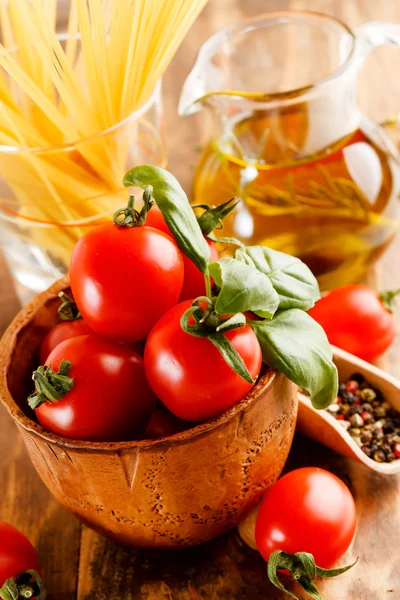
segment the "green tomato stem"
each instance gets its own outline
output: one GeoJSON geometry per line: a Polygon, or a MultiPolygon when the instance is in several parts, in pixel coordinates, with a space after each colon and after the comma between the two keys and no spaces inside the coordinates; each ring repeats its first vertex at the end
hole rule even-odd
{"type": "Polygon", "coordinates": [[[208,268],[205,274],[204,274],[206,290],[206,295],[210,300],[212,299],[211,284],[211,280],[208,268]]]}
{"type": "Polygon", "coordinates": [[[394,308],[394,301],[396,297],[396,296],[400,294],[400,288],[392,291],[390,290],[379,293],[379,297],[385,307],[389,312],[393,312],[394,308]]]}
{"type": "Polygon", "coordinates": [[[42,581],[38,573],[33,570],[29,570],[13,578],[7,580],[0,589],[0,600],[22,600],[34,598],[37,600],[45,600],[47,595],[42,581]]]}
{"type": "Polygon", "coordinates": [[[59,297],[62,303],[58,309],[58,313],[61,321],[71,321],[83,318],[82,316],[74,300],[62,291],[59,293],[59,297]]]}
{"type": "Polygon", "coordinates": [[[74,381],[69,375],[71,364],[68,360],[63,360],[60,365],[59,371],[55,372],[50,366],[40,366],[33,373],[32,378],[35,383],[36,391],[28,397],[28,404],[34,410],[46,402],[52,402],[60,400],[73,388],[74,381]]]}

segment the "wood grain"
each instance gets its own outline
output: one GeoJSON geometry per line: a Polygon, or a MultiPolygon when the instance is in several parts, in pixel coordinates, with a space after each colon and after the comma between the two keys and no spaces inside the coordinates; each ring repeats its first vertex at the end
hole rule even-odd
{"type": "MultiPolygon", "coordinates": [[[[25,531],[38,546],[51,599],[77,600],[202,600],[227,599],[232,600],[283,599],[282,595],[267,583],[264,565],[259,557],[240,544],[235,531],[203,547],[180,553],[155,553],[123,550],[83,528],[78,552],[80,527],[77,521],[57,505],[41,483],[31,467],[16,430],[10,420],[0,410],[0,474],[4,483],[0,500],[0,517],[10,521],[25,531]]],[[[359,517],[357,537],[344,562],[360,557],[359,564],[340,578],[322,583],[320,587],[326,600],[400,600],[400,560],[398,537],[400,526],[400,478],[381,476],[308,440],[296,437],[287,468],[305,465],[316,465],[329,469],[344,479],[355,495],[359,517]]],[[[193,147],[206,139],[212,123],[204,114],[178,120],[176,110],[180,89],[201,43],[215,30],[239,18],[277,9],[290,8],[317,10],[338,17],[352,26],[374,19],[400,21],[400,3],[395,0],[211,0],[177,54],[167,73],[164,86],[166,117],[171,169],[189,192],[194,166],[199,156],[193,147]]],[[[400,50],[384,48],[374,52],[360,75],[359,97],[362,108],[377,121],[400,110],[400,50]]],[[[397,238],[371,274],[369,280],[379,289],[400,287],[400,239],[397,238]]],[[[18,303],[3,263],[0,258],[0,329],[4,329],[18,309],[18,303]]],[[[400,378],[400,337],[380,364],[400,378]]],[[[400,324],[400,307],[395,314],[400,324]]]]}

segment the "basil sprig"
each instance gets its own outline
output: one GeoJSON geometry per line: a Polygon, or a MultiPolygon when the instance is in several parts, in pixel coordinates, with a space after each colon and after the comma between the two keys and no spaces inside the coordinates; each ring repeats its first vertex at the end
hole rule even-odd
{"type": "MultiPolygon", "coordinates": [[[[323,329],[306,313],[320,297],[317,281],[308,267],[300,259],[260,246],[245,246],[236,240],[223,238],[223,242],[238,247],[232,256],[210,263],[210,251],[202,231],[185,194],[178,182],[169,172],[157,167],[145,165],[129,170],[124,179],[124,186],[152,187],[152,194],[181,250],[188,256],[205,276],[207,296],[196,299],[181,320],[181,326],[187,334],[207,338],[216,346],[226,362],[240,376],[251,384],[253,380],[242,359],[225,335],[227,331],[246,325],[246,317],[243,313],[252,312],[263,319],[259,321],[247,318],[256,335],[261,347],[264,363],[282,372],[292,381],[309,392],[312,403],[316,408],[325,408],[336,398],[338,387],[337,370],[332,360],[332,351],[323,329]],[[214,296],[210,293],[211,288],[210,275],[214,280],[214,296]]],[[[222,205],[220,212],[205,209],[203,227],[209,239],[215,239],[210,228],[210,214],[216,223],[236,206],[237,200],[233,199],[222,205]]]]}
{"type": "Polygon", "coordinates": [[[186,195],[176,178],[169,172],[161,168],[148,165],[142,165],[134,168],[127,172],[123,181],[124,186],[136,186],[142,188],[152,185],[152,196],[160,209],[169,228],[182,252],[190,258],[202,273],[206,273],[210,257],[210,249],[205,239],[186,195]]]}

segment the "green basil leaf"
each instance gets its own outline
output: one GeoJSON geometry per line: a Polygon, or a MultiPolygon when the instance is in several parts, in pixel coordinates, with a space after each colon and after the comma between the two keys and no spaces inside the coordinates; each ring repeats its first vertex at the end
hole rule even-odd
{"type": "Polygon", "coordinates": [[[313,406],[319,409],[326,408],[337,397],[338,387],[338,376],[336,367],[332,361],[332,350],[325,333],[321,326],[304,311],[295,308],[278,313],[271,321],[254,321],[250,323],[254,330],[261,346],[264,362],[270,366],[277,369],[283,373],[292,381],[309,392],[313,406]]]}
{"type": "Polygon", "coordinates": [[[215,304],[215,310],[220,314],[241,313],[247,311],[251,311],[265,318],[271,318],[277,309],[279,302],[279,298],[270,281],[267,276],[260,272],[252,266],[230,257],[224,257],[215,262],[212,262],[209,266],[210,275],[214,280],[220,291],[215,304]]]}
{"type": "Polygon", "coordinates": [[[221,355],[230,368],[243,379],[247,382],[251,384],[255,383],[243,359],[225,335],[221,331],[216,333],[212,333],[207,336],[207,339],[214,344],[214,345],[219,351],[221,355]]]}
{"type": "Polygon", "coordinates": [[[169,228],[182,252],[190,258],[202,273],[206,273],[210,257],[210,249],[205,239],[186,195],[176,178],[169,172],[161,168],[148,165],[142,165],[134,168],[127,172],[123,181],[124,186],[136,186],[144,188],[148,185],[152,186],[154,200],[160,209],[169,228]]]}
{"type": "Polygon", "coordinates": [[[261,272],[268,276],[273,286],[278,293],[280,298],[279,309],[298,308],[302,310],[307,311],[313,307],[315,303],[320,297],[319,284],[309,268],[300,260],[287,254],[261,246],[253,246],[237,249],[235,258],[256,267],[261,272]]]}

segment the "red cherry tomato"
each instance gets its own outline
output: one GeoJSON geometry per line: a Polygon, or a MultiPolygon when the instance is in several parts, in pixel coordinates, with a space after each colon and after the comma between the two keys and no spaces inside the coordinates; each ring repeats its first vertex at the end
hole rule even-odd
{"type": "MultiPolygon", "coordinates": [[[[192,299],[201,296],[205,296],[206,290],[204,275],[197,268],[193,262],[185,255],[183,255],[184,269],[184,282],[180,300],[181,301],[192,299]]],[[[210,250],[210,262],[217,261],[219,258],[219,254],[217,249],[215,243],[207,238],[205,238],[210,250]]],[[[212,280],[210,284],[214,284],[212,280]]]]}
{"type": "Polygon", "coordinates": [[[376,292],[364,285],[354,284],[335,289],[319,300],[309,313],[324,329],[331,344],[349,352],[367,361],[373,361],[385,352],[392,343],[396,334],[396,322],[394,316],[383,304],[376,292]]]}
{"type": "Polygon", "coordinates": [[[179,419],[163,407],[157,407],[155,410],[147,427],[145,435],[145,439],[155,439],[170,436],[187,429],[187,423],[179,419]]]}
{"type": "MultiPolygon", "coordinates": [[[[180,300],[181,302],[185,300],[192,299],[206,294],[206,290],[204,276],[197,268],[195,265],[186,255],[182,254],[184,265],[184,282],[180,300]]],[[[153,206],[147,215],[146,225],[149,225],[166,233],[171,237],[173,237],[165,221],[161,211],[157,206],[153,206]]],[[[219,258],[219,253],[215,243],[206,237],[206,241],[210,249],[210,262],[217,261],[219,258]]]]}
{"type": "Polygon", "coordinates": [[[40,567],[36,553],[31,543],[23,534],[10,524],[0,521],[0,589],[7,580],[15,577],[29,570],[34,570],[40,573],[40,567]]]}
{"type": "Polygon", "coordinates": [[[343,482],[334,475],[322,469],[311,467],[292,471],[280,479],[265,496],[262,502],[256,523],[256,543],[260,552],[267,562],[274,551],[281,550],[291,554],[298,552],[307,552],[313,554],[316,564],[323,568],[331,568],[347,550],[355,534],[357,517],[354,500],[350,492],[343,482]]]}
{"type": "Polygon", "coordinates": [[[154,228],[163,232],[172,238],[173,236],[167,225],[167,224],[161,211],[157,205],[153,205],[151,209],[146,216],[146,225],[154,228]]]}
{"type": "Polygon", "coordinates": [[[113,223],[93,228],[78,241],[72,255],[70,269],[71,286],[76,303],[82,315],[92,330],[101,335],[121,341],[130,342],[145,339],[152,327],[161,316],[178,301],[182,290],[184,273],[182,255],[174,241],[167,235],[155,229],[146,226],[123,228],[113,223]]]}
{"type": "Polygon", "coordinates": [[[70,376],[74,381],[73,387],[60,401],[46,402],[36,409],[38,420],[44,428],[57,434],[70,438],[92,441],[114,441],[133,440],[145,430],[155,406],[155,398],[148,384],[145,376],[143,359],[126,345],[92,335],[68,339],[56,347],[45,362],[57,372],[63,359],[71,362],[70,376]]]}
{"type": "MultiPolygon", "coordinates": [[[[229,367],[215,346],[208,339],[195,337],[183,331],[180,324],[180,318],[191,305],[191,301],[185,301],[170,309],[157,323],[148,337],[145,348],[145,367],[148,380],[153,390],[157,396],[173,414],[182,419],[190,421],[205,421],[218,415],[244,397],[253,386],[244,380],[229,367]]],[[[257,338],[250,326],[246,324],[245,326],[228,332],[225,334],[244,361],[253,379],[259,375],[262,361],[261,351],[257,338]]]]}
{"type": "Polygon", "coordinates": [[[78,319],[71,321],[62,321],[52,328],[43,340],[40,350],[40,364],[44,364],[48,356],[57,345],[66,340],[78,336],[94,333],[83,319],[78,319]]]}

